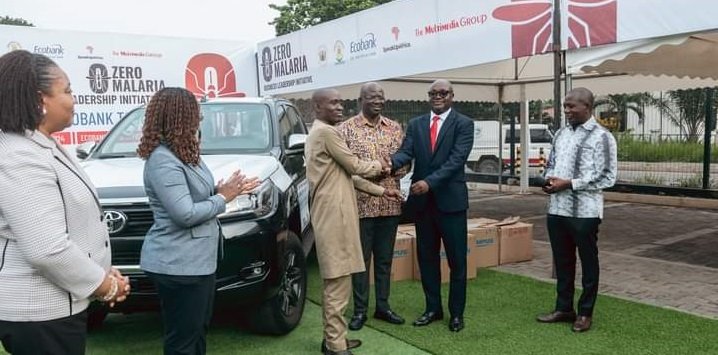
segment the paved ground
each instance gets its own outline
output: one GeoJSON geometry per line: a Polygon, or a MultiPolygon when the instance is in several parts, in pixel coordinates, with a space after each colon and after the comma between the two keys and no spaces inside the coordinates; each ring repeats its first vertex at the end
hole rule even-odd
{"type": "MultiPolygon", "coordinates": [[[[601,267],[601,293],[683,311],[711,318],[718,319],[718,218],[718,211],[677,207],[670,207],[632,203],[606,201],[604,220],[600,227],[599,244],[601,267]]],[[[545,225],[546,196],[538,194],[498,194],[493,191],[473,190],[471,194],[470,217],[503,218],[512,215],[534,224],[534,261],[501,266],[500,270],[546,280],[551,280],[551,255],[545,225]]],[[[580,269],[577,280],[580,285],[580,269]]]]}

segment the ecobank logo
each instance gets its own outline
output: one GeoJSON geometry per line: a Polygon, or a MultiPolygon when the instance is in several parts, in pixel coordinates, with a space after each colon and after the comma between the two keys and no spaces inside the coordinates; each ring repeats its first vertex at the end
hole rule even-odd
{"type": "Polygon", "coordinates": [[[373,56],[377,55],[377,39],[374,33],[369,32],[365,34],[362,38],[350,42],[350,60],[355,60],[373,56]]]}

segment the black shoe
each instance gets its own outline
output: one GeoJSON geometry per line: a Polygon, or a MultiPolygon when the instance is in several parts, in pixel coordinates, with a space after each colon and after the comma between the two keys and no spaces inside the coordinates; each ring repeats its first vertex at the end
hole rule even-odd
{"type": "Polygon", "coordinates": [[[429,324],[434,321],[441,320],[443,319],[443,313],[441,312],[432,312],[430,311],[423,314],[413,322],[414,327],[415,326],[425,326],[429,324]]]}
{"type": "MultiPolygon", "coordinates": [[[[351,349],[358,348],[362,344],[361,340],[357,339],[347,339],[346,341],[347,347],[347,351],[351,349]]],[[[327,348],[325,338],[322,342],[321,347],[321,352],[325,354],[341,354],[341,352],[333,352],[327,348]]],[[[351,352],[348,353],[351,354],[351,352]]]]}
{"type": "Polygon", "coordinates": [[[398,324],[396,325],[404,324],[405,322],[404,318],[403,318],[391,310],[388,310],[384,311],[377,311],[375,312],[373,317],[376,319],[382,320],[392,324],[398,324]]]}
{"type": "Polygon", "coordinates": [[[537,316],[537,321],[543,323],[569,322],[570,323],[576,321],[576,313],[573,311],[564,312],[562,311],[554,311],[554,312],[537,316]]]}
{"type": "Polygon", "coordinates": [[[353,331],[360,330],[363,326],[367,320],[367,316],[366,313],[357,313],[352,316],[352,317],[349,323],[348,328],[353,331]]]}
{"type": "Polygon", "coordinates": [[[464,327],[464,324],[463,317],[451,317],[451,319],[448,326],[449,330],[453,332],[457,332],[461,331],[464,327]]]}

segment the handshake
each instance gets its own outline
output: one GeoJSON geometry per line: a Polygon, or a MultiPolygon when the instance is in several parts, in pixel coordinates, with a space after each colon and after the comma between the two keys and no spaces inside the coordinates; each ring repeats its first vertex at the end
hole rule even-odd
{"type": "Polygon", "coordinates": [[[382,171],[382,175],[390,175],[392,171],[392,166],[391,159],[388,157],[383,157],[378,160],[381,164],[382,171]]]}

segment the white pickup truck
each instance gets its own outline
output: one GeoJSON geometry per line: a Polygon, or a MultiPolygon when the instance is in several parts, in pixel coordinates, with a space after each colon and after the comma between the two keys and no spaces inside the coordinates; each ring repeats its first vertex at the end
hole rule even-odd
{"type": "MultiPolygon", "coordinates": [[[[499,121],[474,121],[474,145],[467,161],[467,165],[472,171],[485,174],[498,174],[500,168],[505,169],[510,163],[510,145],[511,141],[510,132],[510,125],[503,124],[503,144],[499,142],[499,121]],[[502,152],[503,165],[499,162],[499,153],[500,148],[502,152]]],[[[546,161],[550,152],[553,135],[546,124],[529,124],[530,138],[528,155],[530,167],[538,167],[540,163],[540,152],[543,151],[543,156],[546,161]]],[[[515,146],[519,147],[520,126],[516,125],[514,138],[515,146]]],[[[525,167],[524,163],[521,167],[525,167]]]]}

